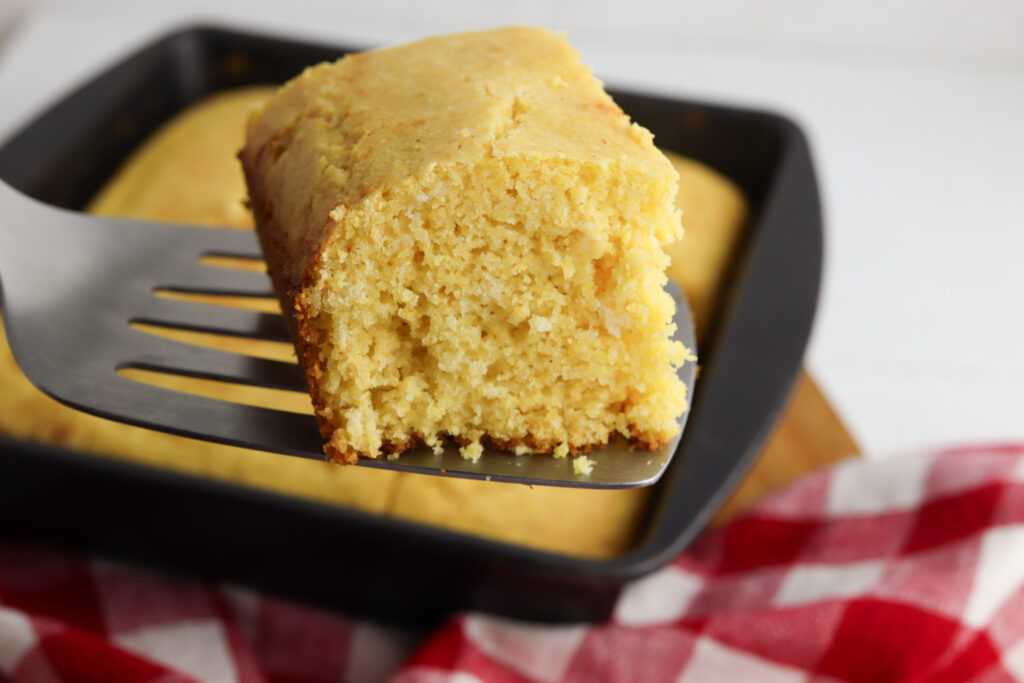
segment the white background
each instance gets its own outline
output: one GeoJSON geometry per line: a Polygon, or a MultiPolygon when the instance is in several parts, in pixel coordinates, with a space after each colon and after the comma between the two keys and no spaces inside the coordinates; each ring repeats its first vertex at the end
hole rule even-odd
{"type": "Polygon", "coordinates": [[[204,21],[371,47],[444,32],[521,23],[568,30],[571,41],[606,82],[660,93],[770,108],[794,117],[811,137],[825,204],[827,255],[819,315],[808,353],[808,365],[868,455],[887,455],[920,446],[1024,437],[1024,3],[1013,0],[860,2],[851,1],[611,2],[396,2],[259,2],[0,0],[0,137],[7,134],[67,88],[124,53],[172,27],[204,21]]]}

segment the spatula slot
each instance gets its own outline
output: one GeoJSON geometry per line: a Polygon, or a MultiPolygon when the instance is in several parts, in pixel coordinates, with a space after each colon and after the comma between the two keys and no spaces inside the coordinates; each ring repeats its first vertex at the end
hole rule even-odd
{"type": "Polygon", "coordinates": [[[145,384],[184,393],[240,404],[299,414],[312,414],[312,406],[308,395],[304,389],[292,390],[253,386],[203,378],[184,376],[156,370],[131,367],[125,367],[117,371],[120,376],[145,384]]]}

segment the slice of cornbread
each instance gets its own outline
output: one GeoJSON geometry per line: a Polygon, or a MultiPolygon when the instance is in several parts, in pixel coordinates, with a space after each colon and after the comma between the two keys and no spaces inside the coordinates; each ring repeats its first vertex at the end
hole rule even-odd
{"type": "Polygon", "coordinates": [[[674,302],[663,290],[668,259],[661,247],[682,234],[675,200],[677,176],[646,130],[629,122],[563,38],[540,29],[512,28],[435,38],[404,46],[358,54],[311,68],[284,86],[250,121],[241,158],[267,263],[290,322],[329,456],[345,463],[454,438],[468,457],[477,457],[483,445],[529,451],[580,452],[605,444],[615,432],[646,448],[658,448],[678,432],[677,418],[686,408],[685,388],[675,373],[688,351],[671,339],[674,302]]]}

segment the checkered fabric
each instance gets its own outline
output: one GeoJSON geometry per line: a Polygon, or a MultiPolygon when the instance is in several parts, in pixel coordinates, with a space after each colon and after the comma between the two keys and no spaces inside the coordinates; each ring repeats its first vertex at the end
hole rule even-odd
{"type": "Polygon", "coordinates": [[[0,543],[0,681],[393,681],[408,683],[499,681],[755,681],[766,683],[817,681],[1024,681],[1024,444],[959,449],[899,458],[849,462],[805,478],[736,521],[708,533],[668,567],[628,586],[610,623],[542,626],[474,614],[458,615],[426,639],[240,591],[162,578],[117,566],[0,543]]]}

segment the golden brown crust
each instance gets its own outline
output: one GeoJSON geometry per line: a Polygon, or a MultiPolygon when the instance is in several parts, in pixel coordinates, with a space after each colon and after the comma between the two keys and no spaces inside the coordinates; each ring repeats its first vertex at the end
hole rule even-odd
{"type": "MultiPolygon", "coordinates": [[[[486,449],[513,452],[525,447],[532,453],[550,453],[558,444],[540,443],[533,439],[498,439],[485,434],[479,439],[486,449]]],[[[383,441],[380,451],[386,455],[395,455],[426,446],[421,438],[410,438],[399,441],[383,441]]],[[[354,463],[363,455],[353,450],[341,451],[327,441],[325,448],[328,457],[332,462],[348,464],[354,463]]],[[[630,450],[657,450],[666,446],[669,441],[648,439],[641,437],[634,437],[629,440],[630,450]]],[[[590,453],[608,446],[607,441],[582,445],[568,445],[568,455],[573,457],[590,453]]],[[[440,442],[464,446],[471,442],[466,439],[462,439],[447,434],[437,436],[440,442]]],[[[321,426],[322,434],[326,440],[330,436],[324,433],[321,426]]]]}
{"type": "MultiPolygon", "coordinates": [[[[289,286],[286,280],[286,273],[290,272],[290,264],[283,262],[289,252],[279,243],[281,232],[272,203],[268,199],[258,172],[259,161],[265,151],[265,146],[257,152],[255,165],[251,162],[244,149],[239,153],[250,194],[250,199],[258,237],[267,263],[268,271],[279,299],[288,330],[296,349],[299,364],[302,369],[323,439],[329,440],[332,429],[331,409],[321,397],[320,382],[323,373],[318,350],[322,342],[315,326],[309,324],[306,310],[299,289],[289,286]]],[[[329,459],[338,462],[353,463],[359,458],[357,453],[343,453],[325,446],[325,451],[329,459]]]]}

